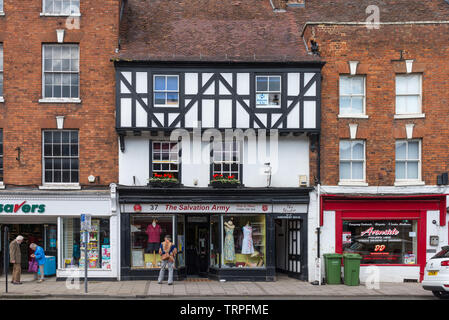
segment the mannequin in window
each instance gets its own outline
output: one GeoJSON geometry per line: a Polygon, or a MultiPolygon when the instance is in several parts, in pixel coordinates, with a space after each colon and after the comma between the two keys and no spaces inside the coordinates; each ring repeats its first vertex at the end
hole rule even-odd
{"type": "Polygon", "coordinates": [[[235,226],[233,223],[233,218],[231,217],[230,221],[224,222],[225,232],[226,232],[224,244],[224,252],[223,256],[226,264],[226,260],[229,264],[229,262],[234,262],[235,258],[235,251],[234,238],[233,234],[234,232],[235,226]]]}
{"type": "Polygon", "coordinates": [[[244,236],[242,243],[242,254],[246,255],[246,266],[249,266],[249,256],[254,253],[254,249],[252,235],[253,230],[251,226],[249,221],[248,220],[246,224],[243,228],[243,238],[244,236]]]}
{"type": "Polygon", "coordinates": [[[148,240],[147,247],[145,252],[148,253],[152,253],[153,255],[153,267],[156,267],[156,253],[158,252],[160,244],[160,236],[162,231],[157,219],[153,219],[152,223],[147,226],[146,233],[148,236],[148,240]]]}

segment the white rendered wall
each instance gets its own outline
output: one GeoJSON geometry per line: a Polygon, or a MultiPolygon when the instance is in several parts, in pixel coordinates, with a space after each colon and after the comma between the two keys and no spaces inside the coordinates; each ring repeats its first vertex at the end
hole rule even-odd
{"type": "MultiPolygon", "coordinates": [[[[299,187],[299,175],[306,175],[309,180],[309,142],[307,136],[292,137],[279,137],[278,143],[271,143],[267,137],[266,151],[261,156],[249,157],[249,153],[253,154],[260,144],[256,141],[245,140],[243,151],[244,157],[244,163],[242,172],[243,178],[243,184],[247,187],[267,187],[267,176],[264,172],[266,168],[264,163],[269,161],[272,168],[272,174],[271,187],[299,187]]],[[[126,185],[133,185],[135,176],[135,185],[142,186],[147,184],[149,176],[150,157],[149,150],[149,137],[142,137],[126,136],[125,141],[125,152],[119,151],[119,184],[126,185]]],[[[182,140],[182,156],[181,181],[184,186],[195,187],[208,187],[210,180],[210,142],[192,143],[188,140],[182,140]]]]}

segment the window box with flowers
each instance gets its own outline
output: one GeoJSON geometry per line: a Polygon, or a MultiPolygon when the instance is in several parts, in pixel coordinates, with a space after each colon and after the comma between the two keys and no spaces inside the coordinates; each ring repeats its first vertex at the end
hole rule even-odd
{"type": "Polygon", "coordinates": [[[165,188],[176,187],[180,185],[179,181],[178,179],[174,177],[174,175],[168,173],[162,174],[154,173],[153,177],[148,180],[148,186],[159,188],[165,188]]]}
{"type": "Polygon", "coordinates": [[[225,176],[221,174],[214,174],[212,179],[209,185],[215,188],[234,188],[238,187],[242,185],[240,181],[241,180],[236,179],[234,175],[231,175],[225,176]]]}

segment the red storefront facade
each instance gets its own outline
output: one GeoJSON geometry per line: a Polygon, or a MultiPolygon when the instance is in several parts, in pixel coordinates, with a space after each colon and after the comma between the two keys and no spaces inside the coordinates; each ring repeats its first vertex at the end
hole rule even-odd
{"type": "Polygon", "coordinates": [[[428,239],[431,235],[428,231],[429,218],[427,214],[439,212],[439,221],[433,218],[430,223],[447,230],[447,221],[446,195],[440,194],[438,195],[403,196],[395,196],[371,197],[367,196],[355,197],[336,195],[322,195],[321,200],[321,209],[320,226],[324,224],[324,215],[333,212],[335,216],[335,252],[339,253],[350,252],[355,252],[362,255],[361,267],[372,266],[385,267],[419,267],[419,280],[422,280],[428,254],[436,250],[431,245],[428,239]]]}

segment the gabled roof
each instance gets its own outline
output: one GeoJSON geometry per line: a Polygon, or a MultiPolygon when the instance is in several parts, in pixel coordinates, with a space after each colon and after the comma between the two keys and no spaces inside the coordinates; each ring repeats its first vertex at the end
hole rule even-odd
{"type": "Polygon", "coordinates": [[[193,62],[202,61],[247,62],[319,62],[320,58],[308,53],[301,34],[306,22],[365,22],[370,14],[366,11],[369,6],[378,6],[380,14],[380,22],[435,21],[449,21],[449,4],[443,0],[306,0],[304,8],[289,8],[284,12],[275,12],[268,0],[127,0],[120,28],[121,51],[113,58],[124,61],[186,61],[193,62]]]}
{"type": "Polygon", "coordinates": [[[121,49],[116,58],[121,60],[144,61],[220,61],[239,62],[256,61],[261,62],[268,61],[291,62],[318,61],[317,57],[307,53],[300,31],[303,24],[293,10],[286,12],[274,12],[268,0],[185,0],[181,1],[167,0],[128,0],[124,10],[120,33],[121,49]]]}

